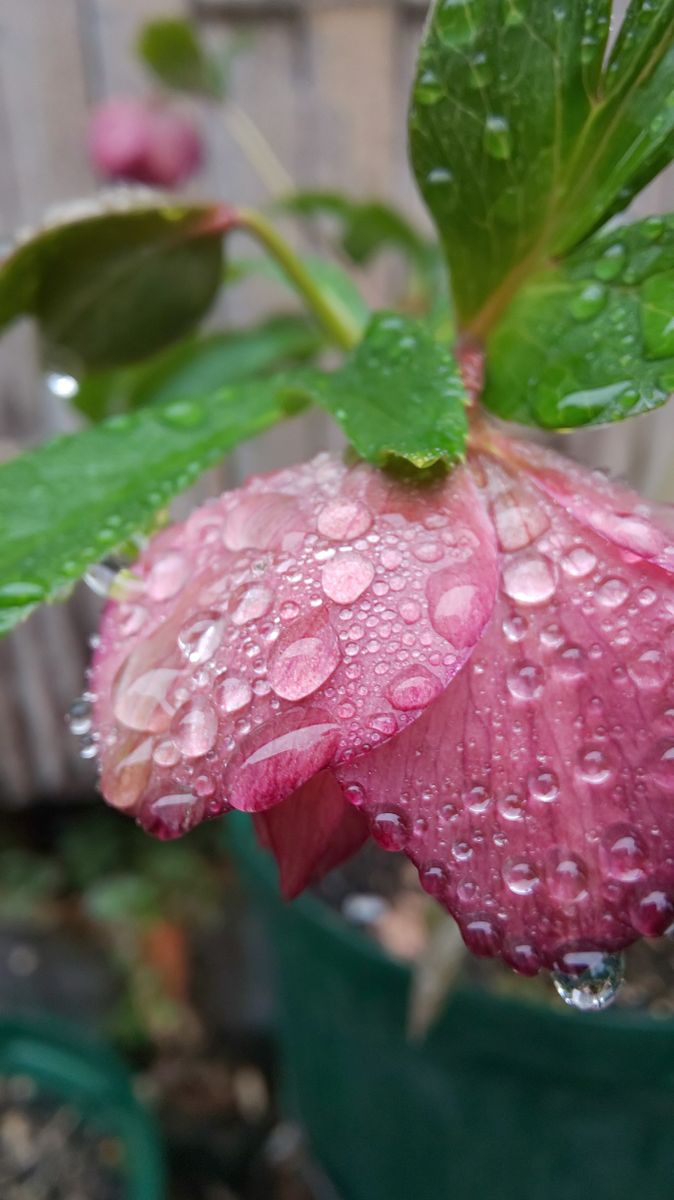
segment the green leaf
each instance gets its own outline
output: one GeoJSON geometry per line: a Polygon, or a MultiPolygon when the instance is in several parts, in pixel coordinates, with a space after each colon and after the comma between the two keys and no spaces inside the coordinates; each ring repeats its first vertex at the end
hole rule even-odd
{"type": "Polygon", "coordinates": [[[436,0],[423,44],[410,112],[411,153],[417,180],[440,231],[450,265],[460,325],[482,336],[491,328],[522,283],[556,255],[568,252],[629,200],[672,156],[674,123],[671,81],[674,68],[674,0],[634,1],[609,66],[603,65],[611,8],[609,0],[453,0],[436,0]]]}
{"type": "Polygon", "coordinates": [[[217,207],[176,205],[160,207],[144,203],[123,211],[101,211],[42,230],[12,253],[0,268],[0,328],[21,315],[33,315],[39,324],[47,360],[77,376],[85,368],[103,368],[130,362],[154,353],[190,331],[209,308],[220,286],[222,271],[222,218],[217,207]]]}
{"type": "Polygon", "coordinates": [[[378,313],[372,320],[363,340],[341,370],[314,378],[310,387],[315,400],[332,414],[360,455],[375,465],[386,466],[404,459],[416,468],[425,469],[438,463],[449,465],[462,457],[467,433],[466,396],[455,360],[422,324],[392,313],[378,313]]]}
{"type": "Polygon", "coordinates": [[[0,633],[6,632],[41,602],[56,598],[90,566],[148,524],[150,517],[241,441],[260,432],[302,407],[296,390],[292,396],[282,381],[263,381],[217,390],[196,400],[187,398],[111,419],[82,433],[57,439],[0,466],[0,633]]]}
{"type": "Polygon", "coordinates": [[[195,29],[189,21],[178,19],[159,19],[147,23],[142,30],[137,44],[140,57],[161,83],[172,89],[219,98],[223,96],[225,89],[225,81],[217,63],[204,52],[195,29]]]}
{"type": "Polygon", "coordinates": [[[425,266],[429,245],[404,215],[391,206],[377,200],[361,202],[351,200],[341,193],[328,191],[305,191],[286,197],[278,206],[284,211],[300,216],[313,218],[327,216],[337,219],[341,224],[340,239],[341,248],[355,264],[364,265],[384,248],[392,247],[402,251],[419,265],[425,266]]]}
{"type": "Polygon", "coordinates": [[[136,410],[149,404],[160,404],[209,394],[220,389],[311,358],[324,344],[314,324],[299,316],[284,315],[271,318],[256,327],[189,339],[137,367],[90,374],[84,378],[74,402],[79,410],[93,420],[98,421],[110,415],[136,410]]]}
{"type": "Polygon", "coordinates": [[[674,391],[674,216],[650,219],[593,236],[560,265],[543,271],[517,297],[488,342],[487,375],[484,403],[499,416],[523,423],[557,429],[616,421],[661,406],[674,391]]]}

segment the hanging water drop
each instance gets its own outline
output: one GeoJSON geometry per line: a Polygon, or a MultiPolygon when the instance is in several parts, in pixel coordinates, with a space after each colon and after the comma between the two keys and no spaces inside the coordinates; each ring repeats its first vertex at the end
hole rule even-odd
{"type": "Polygon", "coordinates": [[[489,115],[486,120],[483,137],[483,145],[486,152],[492,158],[503,161],[510,158],[512,151],[512,137],[509,124],[506,118],[498,115],[489,115]]]}
{"type": "Polygon", "coordinates": [[[565,1003],[583,1012],[598,1012],[604,1010],[613,1003],[624,980],[624,956],[620,954],[607,954],[600,951],[581,951],[569,953],[563,956],[564,964],[571,968],[571,972],[555,971],[552,976],[555,988],[565,1003]],[[577,973],[573,973],[574,969],[582,968],[577,973]]]}

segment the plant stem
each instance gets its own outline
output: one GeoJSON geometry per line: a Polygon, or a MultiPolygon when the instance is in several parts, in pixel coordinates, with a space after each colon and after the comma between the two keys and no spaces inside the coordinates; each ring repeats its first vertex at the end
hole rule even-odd
{"type": "Polygon", "coordinates": [[[246,112],[234,101],[228,100],[224,109],[224,119],[229,131],[271,195],[277,199],[296,190],[296,184],[259,128],[246,112]]]}
{"type": "Polygon", "coordinates": [[[310,273],[286,241],[260,213],[249,209],[240,209],[237,213],[237,226],[253,235],[279,265],[317,318],[332,341],[345,350],[351,350],[361,339],[361,330],[346,307],[333,295],[326,294],[312,277],[310,273]]]}

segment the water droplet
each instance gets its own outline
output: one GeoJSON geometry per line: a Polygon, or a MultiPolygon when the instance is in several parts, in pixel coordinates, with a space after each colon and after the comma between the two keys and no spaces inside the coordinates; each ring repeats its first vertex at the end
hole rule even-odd
{"type": "Polygon", "coordinates": [[[387,696],[394,707],[401,711],[411,711],[424,708],[442,692],[442,682],[423,666],[416,666],[404,669],[392,680],[387,690],[387,696]]]}
{"type": "Polygon", "coordinates": [[[556,990],[565,1003],[583,1012],[597,1012],[605,1009],[612,1004],[624,980],[624,960],[622,954],[607,954],[600,951],[570,951],[561,957],[566,970],[553,972],[553,980],[556,990]]]}
{"type": "Polygon", "coordinates": [[[573,318],[580,322],[590,321],[600,314],[606,305],[608,293],[606,287],[600,282],[593,282],[583,286],[569,304],[569,310],[573,318]]]}
{"type": "Polygon", "coordinates": [[[635,929],[645,937],[652,938],[660,937],[670,930],[674,917],[674,903],[671,896],[671,884],[666,888],[648,881],[637,888],[631,897],[629,908],[630,918],[635,929]]]}
{"type": "Polygon", "coordinates": [[[490,792],[483,785],[475,785],[464,795],[464,802],[468,810],[475,815],[480,815],[487,811],[491,805],[492,799],[490,792]]]}
{"type": "Polygon", "coordinates": [[[552,567],[545,559],[533,554],[523,554],[511,559],[506,564],[503,571],[503,586],[506,593],[511,599],[519,603],[532,606],[547,603],[555,593],[556,582],[552,567]]]}
{"type": "Polygon", "coordinates": [[[478,24],[481,19],[481,5],[473,0],[442,0],[435,12],[434,21],[439,38],[447,47],[454,48],[464,46],[474,40],[478,24]]]}
{"type": "Polygon", "coordinates": [[[400,604],[399,612],[402,619],[407,625],[412,625],[418,622],[421,615],[421,607],[416,601],[406,601],[400,604]]]}
{"type": "Polygon", "coordinates": [[[578,772],[581,778],[592,785],[600,786],[612,780],[614,776],[614,769],[606,750],[598,746],[587,745],[581,748],[578,757],[578,772]]]}
{"type": "Polygon", "coordinates": [[[306,616],[301,617],[285,628],[274,647],[269,667],[269,681],[273,689],[280,698],[292,701],[301,700],[315,693],[331,676],[341,661],[339,642],[323,611],[319,609],[306,616]]]}
{"type": "Polygon", "coordinates": [[[502,625],[503,632],[507,639],[514,643],[520,642],[526,635],[528,628],[528,623],[525,617],[516,613],[504,618],[502,625]]]}
{"type": "Polygon", "coordinates": [[[593,571],[597,563],[596,555],[585,546],[580,545],[574,547],[565,554],[561,561],[562,568],[567,575],[573,578],[585,578],[593,571]]]}
{"type": "Polygon", "coordinates": [[[559,793],[559,782],[556,775],[550,771],[533,772],[529,777],[528,782],[529,794],[533,799],[543,803],[551,803],[557,800],[559,793]]]}
{"type": "Polygon", "coordinates": [[[372,823],[372,835],[376,842],[384,849],[390,851],[398,851],[403,850],[407,842],[409,834],[407,823],[400,813],[393,810],[378,813],[372,823]]]}
{"type": "Polygon", "coordinates": [[[512,151],[512,137],[509,123],[505,117],[497,115],[489,115],[486,120],[483,137],[483,146],[487,154],[494,159],[505,161],[510,158],[512,151]]]}
{"type": "Polygon", "coordinates": [[[622,578],[614,577],[605,580],[597,590],[597,599],[604,607],[611,608],[616,608],[620,606],[625,602],[629,595],[629,588],[622,578]]]}
{"type": "Polygon", "coordinates": [[[196,665],[204,663],[212,658],[219,646],[223,635],[224,625],[219,613],[212,611],[204,611],[197,614],[184,625],[178,636],[178,644],[183,654],[188,661],[196,665]]]}
{"type": "Polygon", "coordinates": [[[503,879],[510,891],[516,895],[523,896],[531,895],[540,884],[540,879],[534,867],[526,861],[511,858],[503,867],[503,879]]]}
{"type": "Polygon", "coordinates": [[[603,870],[612,878],[627,883],[633,883],[643,879],[648,860],[648,847],[637,830],[624,823],[612,826],[603,833],[600,849],[600,857],[603,870]]]}
{"type": "Polygon", "coordinates": [[[578,682],[586,677],[587,670],[584,652],[579,646],[566,646],[562,648],[556,656],[553,664],[556,675],[570,683],[578,682]]]}
{"type": "Polygon", "coordinates": [[[282,548],[286,536],[305,527],[304,517],[295,499],[281,493],[254,494],[241,497],[227,514],[224,533],[224,541],[227,548],[232,551],[251,549],[265,550],[282,548]]]}
{"type": "Polygon", "coordinates": [[[170,552],[154,563],[146,582],[147,591],[151,598],[157,601],[162,601],[173,598],[182,588],[186,582],[189,575],[189,565],[187,559],[178,552],[170,552]]]}
{"type": "Polygon", "coordinates": [[[507,687],[512,697],[518,700],[530,702],[539,698],[542,694],[544,686],[544,673],[537,665],[523,661],[515,665],[507,675],[507,687]]]}
{"type": "Polygon", "coordinates": [[[153,753],[153,759],[156,764],[162,767],[174,767],[180,760],[180,752],[177,745],[173,739],[167,738],[157,743],[154,748],[153,753]]]}
{"type": "Polygon", "coordinates": [[[641,647],[638,652],[627,664],[627,669],[631,679],[641,690],[656,690],[662,687],[668,681],[670,673],[669,667],[666,657],[658,647],[654,646],[641,647]]]}
{"type": "Polygon", "coordinates": [[[320,534],[330,540],[348,542],[366,534],[372,525],[372,514],[361,502],[340,500],[332,502],[322,509],[318,516],[317,527],[320,534]]]}
{"type": "Polygon", "coordinates": [[[72,400],[78,393],[79,387],[77,379],[70,374],[57,371],[51,371],[46,373],[45,378],[45,383],[47,388],[52,394],[60,399],[72,400]]]}
{"type": "Polygon", "coordinates": [[[447,888],[447,873],[444,867],[440,864],[430,864],[420,869],[419,876],[421,885],[428,894],[437,898],[443,897],[447,888]]]}
{"type": "Polygon", "coordinates": [[[426,107],[434,105],[442,98],[443,92],[442,86],[435,72],[427,68],[421,72],[417,79],[414,89],[414,98],[417,103],[426,107]]]}
{"type": "Polygon", "coordinates": [[[550,852],[546,864],[546,885],[551,896],[562,905],[578,903],[588,897],[587,885],[588,881],[586,868],[582,859],[568,850],[556,849],[550,852]]]}
{"type": "Polygon", "coordinates": [[[203,811],[203,807],[191,792],[174,792],[160,797],[150,805],[148,826],[156,836],[164,838],[176,838],[187,832],[197,824],[203,811]]]}
{"type": "Polygon", "coordinates": [[[491,606],[489,594],[471,582],[457,582],[457,571],[453,568],[434,573],[427,581],[426,588],[431,622],[436,632],[456,649],[465,649],[474,645],[489,615],[491,606]]]}
{"type": "Polygon", "coordinates": [[[428,172],[426,179],[428,185],[434,187],[448,186],[453,183],[454,179],[453,173],[446,167],[437,167],[428,172]]]}
{"type": "Polygon", "coordinates": [[[598,279],[604,282],[609,282],[618,278],[623,271],[627,258],[627,252],[625,246],[618,242],[608,247],[604,252],[595,265],[595,274],[598,279]]]}
{"type": "Polygon", "coordinates": [[[327,597],[339,605],[349,605],[358,600],[370,585],[374,577],[375,572],[373,564],[358,554],[342,554],[326,563],[323,567],[321,575],[321,584],[327,597]]]}
{"type": "Polygon", "coordinates": [[[74,701],[69,710],[67,719],[70,732],[76,737],[80,737],[89,733],[92,725],[92,706],[90,701],[83,697],[81,697],[74,701]]]}
{"type": "Polygon", "coordinates": [[[654,359],[670,358],[674,353],[674,279],[670,270],[649,276],[642,286],[641,320],[647,356],[654,359]]]}
{"type": "Polygon", "coordinates": [[[158,668],[142,673],[130,682],[125,679],[125,668],[115,682],[113,711],[116,719],[129,728],[139,731],[159,733],[168,729],[175,707],[169,700],[169,693],[171,686],[179,676],[179,671],[169,668],[158,668]]]}
{"type": "Polygon", "coordinates": [[[486,915],[477,915],[462,926],[462,935],[467,946],[476,956],[483,957],[498,955],[501,943],[500,933],[490,918],[486,915]]]}
{"type": "Polygon", "coordinates": [[[483,51],[474,55],[469,64],[470,69],[469,86],[477,89],[481,89],[491,82],[493,75],[492,68],[487,56],[483,51]]]}
{"type": "Polygon", "coordinates": [[[524,796],[514,792],[511,792],[499,798],[497,802],[497,810],[500,816],[506,821],[513,822],[522,820],[525,814],[525,806],[526,802],[524,796]]]}
{"type": "Polygon", "coordinates": [[[182,754],[188,758],[199,758],[208,753],[215,744],[218,725],[216,714],[208,699],[196,697],[184,705],[175,715],[172,725],[172,733],[182,754]]]}
{"type": "Polygon", "coordinates": [[[517,973],[533,978],[539,972],[541,965],[540,958],[530,943],[516,939],[510,939],[503,948],[503,958],[517,973]]]}
{"type": "Polygon", "coordinates": [[[215,703],[222,712],[229,714],[238,712],[246,708],[252,702],[252,689],[245,680],[231,676],[218,685],[215,692],[215,703]]]}
{"type": "Polygon", "coordinates": [[[168,426],[179,430],[196,428],[204,422],[205,412],[203,405],[197,401],[189,400],[180,400],[164,406],[157,410],[162,423],[168,426]]]}
{"type": "Polygon", "coordinates": [[[244,583],[232,595],[229,606],[229,614],[234,625],[241,626],[263,618],[269,611],[273,603],[274,595],[271,589],[260,583],[244,583]]]}

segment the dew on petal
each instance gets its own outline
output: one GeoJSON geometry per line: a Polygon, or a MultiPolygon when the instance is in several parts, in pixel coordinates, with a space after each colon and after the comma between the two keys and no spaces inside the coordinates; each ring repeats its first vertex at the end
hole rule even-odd
{"type": "Polygon", "coordinates": [[[297,701],[312,695],[329,679],[339,664],[341,657],[338,640],[327,619],[320,610],[315,614],[299,618],[283,631],[273,650],[269,668],[269,681],[276,694],[283,699],[297,701]]]}
{"type": "Polygon", "coordinates": [[[557,800],[559,793],[559,782],[557,776],[551,771],[533,772],[529,777],[528,783],[529,793],[532,799],[545,803],[551,803],[557,800]]]}
{"type": "Polygon", "coordinates": [[[596,555],[586,546],[578,545],[569,550],[563,557],[561,561],[562,570],[570,577],[581,579],[591,574],[597,563],[596,555]]]}
{"type": "Polygon", "coordinates": [[[516,664],[507,675],[507,685],[510,695],[518,700],[529,702],[539,699],[543,693],[545,677],[541,668],[533,663],[523,661],[516,664]]]}
{"type": "Polygon", "coordinates": [[[509,890],[514,894],[520,896],[527,896],[532,894],[540,884],[540,878],[534,867],[527,860],[512,859],[505,863],[503,870],[503,878],[509,890]]]}
{"type": "Polygon", "coordinates": [[[168,729],[175,707],[169,700],[170,686],[179,678],[179,671],[169,668],[157,668],[141,674],[128,684],[124,679],[125,671],[115,686],[115,696],[113,709],[116,719],[128,728],[143,732],[159,733],[168,729]]]}
{"type": "Polygon", "coordinates": [[[260,583],[247,583],[240,586],[232,595],[229,606],[229,614],[234,625],[242,626],[265,617],[271,608],[274,600],[274,592],[266,586],[260,583]]]}
{"type": "Polygon", "coordinates": [[[217,687],[214,696],[215,704],[224,714],[231,714],[239,712],[246,708],[251,703],[254,693],[246,680],[234,676],[225,678],[217,687]]]}
{"type": "Polygon", "coordinates": [[[397,851],[403,850],[408,840],[409,832],[406,820],[401,814],[393,810],[377,813],[372,822],[372,835],[374,839],[384,850],[397,851]]]}
{"type": "Polygon", "coordinates": [[[219,613],[212,610],[198,613],[185,624],[178,635],[178,644],[183,655],[191,664],[201,664],[210,660],[218,648],[222,639],[224,628],[224,623],[219,613]]]}
{"type": "Polygon", "coordinates": [[[556,990],[565,1003],[583,1012],[598,1012],[604,1010],[613,1003],[624,980],[624,960],[622,954],[609,954],[599,951],[571,951],[561,956],[561,962],[564,968],[553,973],[553,980],[556,990]]]}
{"type": "Polygon", "coordinates": [[[442,687],[441,681],[423,666],[407,668],[397,674],[388,687],[387,694],[392,706],[401,711],[410,711],[427,707],[434,698],[440,694],[442,687]]]}
{"type": "Polygon", "coordinates": [[[648,861],[648,847],[639,832],[625,823],[610,826],[602,836],[600,858],[603,870],[611,878],[627,883],[633,883],[643,879],[648,861]]]}
{"type": "Polygon", "coordinates": [[[375,571],[373,564],[359,554],[343,554],[325,563],[322,570],[321,579],[322,588],[328,598],[341,605],[349,605],[355,603],[369,587],[374,577],[375,571]]]}
{"type": "Polygon", "coordinates": [[[670,668],[666,657],[658,646],[646,646],[640,648],[634,656],[627,662],[627,670],[634,683],[642,690],[656,690],[660,688],[668,681],[670,674],[670,668]]]}
{"type": "Polygon", "coordinates": [[[212,749],[215,743],[218,725],[216,713],[208,700],[197,697],[189,701],[176,713],[172,723],[172,734],[182,754],[188,758],[202,757],[212,749]]]}
{"type": "Polygon", "coordinates": [[[506,593],[514,602],[532,606],[546,603],[553,597],[556,587],[555,577],[551,564],[538,555],[520,555],[508,561],[503,570],[503,586],[506,593]]]}
{"type": "Polygon", "coordinates": [[[360,502],[343,500],[332,502],[324,507],[318,515],[317,526],[319,533],[330,540],[348,542],[362,536],[370,529],[372,522],[372,515],[368,508],[360,502]]]}
{"type": "Polygon", "coordinates": [[[171,599],[183,588],[189,576],[189,564],[184,555],[178,552],[172,552],[167,554],[154,563],[146,582],[147,593],[153,600],[160,601],[171,599]]]}
{"type": "Polygon", "coordinates": [[[588,879],[586,866],[582,859],[570,851],[559,849],[553,849],[549,854],[546,864],[546,873],[545,878],[548,891],[552,897],[562,905],[575,904],[588,897],[588,879]]]}

